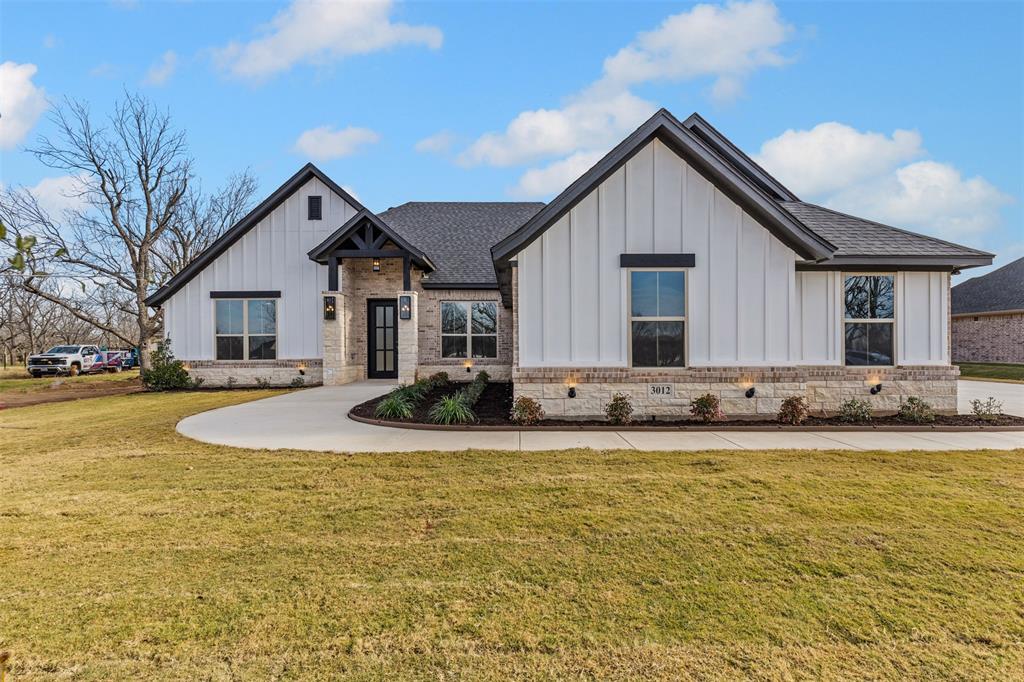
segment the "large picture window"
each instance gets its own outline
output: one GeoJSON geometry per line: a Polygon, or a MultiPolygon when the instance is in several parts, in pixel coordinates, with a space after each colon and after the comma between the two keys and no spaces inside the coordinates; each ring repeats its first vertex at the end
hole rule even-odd
{"type": "Polygon", "coordinates": [[[276,360],[277,319],[276,310],[277,301],[273,299],[216,299],[215,304],[215,348],[217,360],[276,360]]]}
{"type": "Polygon", "coordinates": [[[845,303],[844,314],[845,364],[849,366],[894,366],[894,275],[846,275],[844,281],[845,303]]]}
{"type": "Polygon", "coordinates": [[[441,358],[497,358],[497,302],[441,302],[441,358]]]}
{"type": "Polygon", "coordinates": [[[632,270],[629,274],[629,284],[631,363],[632,367],[685,367],[685,331],[686,317],[685,294],[685,272],[681,270],[632,270]]]}

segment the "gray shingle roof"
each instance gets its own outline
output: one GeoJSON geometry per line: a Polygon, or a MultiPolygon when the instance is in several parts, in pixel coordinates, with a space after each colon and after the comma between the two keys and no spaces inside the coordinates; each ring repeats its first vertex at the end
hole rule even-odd
{"type": "Polygon", "coordinates": [[[991,312],[1011,310],[1024,310],[1024,259],[1023,257],[985,275],[973,278],[956,285],[951,289],[953,314],[991,312]]]}
{"type": "Polygon", "coordinates": [[[988,253],[846,214],[806,202],[780,202],[785,209],[808,227],[837,247],[836,256],[991,256],[988,253]]]}
{"type": "Polygon", "coordinates": [[[435,286],[448,284],[457,285],[498,285],[490,249],[537,213],[546,204],[539,202],[409,202],[380,213],[379,218],[428,255],[437,269],[423,282],[435,286]]]}

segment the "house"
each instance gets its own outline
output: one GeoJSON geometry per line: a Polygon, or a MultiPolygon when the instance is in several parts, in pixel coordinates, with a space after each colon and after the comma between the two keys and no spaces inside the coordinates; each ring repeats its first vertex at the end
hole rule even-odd
{"type": "Polygon", "coordinates": [[[969,362],[1024,363],[1024,257],[982,276],[965,281],[952,288],[952,356],[954,361],[969,362]]]}
{"type": "Polygon", "coordinates": [[[661,109],[550,203],[412,202],[374,214],[313,165],[307,165],[147,300],[163,310],[165,331],[179,357],[209,385],[262,379],[285,385],[298,376],[332,385],[376,377],[405,382],[443,369],[458,378],[485,368],[494,379],[513,380],[515,395],[538,398],[549,415],[600,415],[614,393],[629,393],[637,415],[682,415],[693,395],[718,393],[727,414],[775,413],[785,396],[805,396],[814,410],[833,410],[851,396],[866,399],[878,410],[893,410],[906,395],[922,396],[940,411],[955,412],[957,368],[950,364],[950,272],[991,263],[993,255],[803,202],[695,113],[684,122],[661,109]]]}

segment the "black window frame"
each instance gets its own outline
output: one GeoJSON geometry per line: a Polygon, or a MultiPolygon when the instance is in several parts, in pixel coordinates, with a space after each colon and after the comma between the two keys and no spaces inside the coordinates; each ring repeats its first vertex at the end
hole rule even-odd
{"type": "Polygon", "coordinates": [[[322,203],[322,195],[309,195],[307,199],[307,220],[323,220],[322,203]]]}
{"type": "Polygon", "coordinates": [[[278,344],[280,327],[278,298],[255,296],[249,298],[233,297],[213,298],[213,333],[214,339],[213,354],[216,361],[232,362],[245,361],[260,362],[265,361],[269,362],[279,360],[279,349],[278,344]],[[249,303],[256,302],[273,302],[274,310],[274,334],[260,333],[250,333],[249,324],[249,303]],[[242,333],[217,333],[217,305],[222,302],[240,302],[242,309],[242,333]],[[270,337],[274,338],[273,349],[273,358],[250,358],[251,343],[250,339],[254,337],[270,337]],[[218,342],[219,338],[236,338],[241,340],[242,358],[220,358],[218,350],[218,342]]]}
{"type": "Polygon", "coordinates": [[[898,279],[896,272],[851,272],[841,272],[841,309],[842,320],[841,337],[843,366],[862,368],[891,368],[897,366],[897,349],[896,322],[898,315],[898,297],[897,293],[898,279]],[[891,277],[892,317],[849,317],[847,307],[847,283],[849,279],[858,277],[891,277]],[[852,364],[848,361],[847,352],[847,329],[849,325],[890,325],[891,356],[889,364],[878,364],[867,362],[860,364],[852,364]]]}
{"type": "Polygon", "coordinates": [[[629,367],[644,370],[673,370],[686,369],[689,365],[688,351],[689,331],[689,303],[688,299],[689,291],[689,268],[683,267],[632,267],[626,269],[627,283],[626,313],[627,317],[627,356],[629,367]],[[633,274],[639,272],[662,273],[681,273],[683,277],[683,312],[682,316],[672,315],[666,316],[658,315],[654,316],[634,315],[632,286],[633,274]],[[682,365],[638,365],[634,363],[634,323],[658,323],[661,322],[682,323],[682,350],[681,357],[682,365]]]}

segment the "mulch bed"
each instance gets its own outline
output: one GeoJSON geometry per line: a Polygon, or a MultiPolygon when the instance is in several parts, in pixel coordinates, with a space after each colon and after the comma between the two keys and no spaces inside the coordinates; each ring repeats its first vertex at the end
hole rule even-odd
{"type": "Polygon", "coordinates": [[[381,420],[374,416],[376,405],[386,396],[381,396],[353,407],[349,414],[357,420],[413,428],[460,430],[476,428],[492,429],[589,430],[790,430],[798,431],[819,430],[891,430],[896,431],[919,430],[941,430],[1024,429],[1024,418],[1004,414],[987,421],[971,415],[937,415],[935,422],[928,424],[914,424],[901,421],[894,415],[875,416],[870,423],[850,424],[833,417],[811,416],[799,426],[784,425],[773,419],[729,419],[708,424],[690,419],[647,419],[635,421],[628,426],[614,426],[598,420],[546,419],[536,426],[520,427],[509,420],[513,397],[512,383],[507,382],[491,382],[472,409],[479,420],[471,425],[441,426],[431,423],[428,416],[429,410],[440,398],[452,394],[465,387],[466,383],[453,383],[431,390],[415,408],[413,416],[409,419],[381,420]]]}

